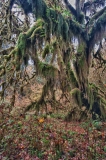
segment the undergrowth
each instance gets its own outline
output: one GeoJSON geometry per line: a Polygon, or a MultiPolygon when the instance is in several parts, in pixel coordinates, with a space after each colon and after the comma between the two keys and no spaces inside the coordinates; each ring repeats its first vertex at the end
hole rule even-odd
{"type": "Polygon", "coordinates": [[[21,115],[18,117],[13,117],[7,114],[4,114],[0,121],[0,159],[3,160],[20,160],[18,159],[27,160],[62,160],[74,160],[78,159],[83,160],[105,160],[106,152],[106,124],[102,122],[98,121],[91,121],[91,120],[84,122],[68,122],[64,121],[64,116],[60,114],[53,113],[50,115],[46,116],[38,115],[40,116],[30,115],[21,115]]]}

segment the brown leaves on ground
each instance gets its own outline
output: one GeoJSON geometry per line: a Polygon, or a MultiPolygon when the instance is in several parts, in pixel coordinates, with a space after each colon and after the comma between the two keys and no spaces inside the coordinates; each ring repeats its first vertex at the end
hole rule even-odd
{"type": "Polygon", "coordinates": [[[65,122],[64,119],[52,118],[52,116],[46,117],[30,115],[30,116],[24,115],[26,116],[21,115],[21,116],[17,118],[7,117],[2,121],[4,122],[1,128],[0,129],[1,136],[0,143],[0,159],[2,160],[6,159],[17,160],[21,159],[26,160],[53,160],[51,159],[60,160],[88,160],[95,159],[105,160],[106,148],[106,123],[102,123],[102,127],[101,130],[96,130],[91,121],[81,123],[77,122],[65,122]]]}

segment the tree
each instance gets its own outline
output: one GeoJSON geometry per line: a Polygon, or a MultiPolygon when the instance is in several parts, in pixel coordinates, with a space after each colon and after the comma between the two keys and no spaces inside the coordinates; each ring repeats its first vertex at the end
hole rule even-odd
{"type": "MultiPolygon", "coordinates": [[[[20,88],[21,92],[26,84],[24,79],[28,82],[31,78],[38,74],[43,75],[46,81],[43,87],[42,94],[40,98],[37,102],[32,102],[27,108],[27,110],[34,106],[39,111],[41,105],[46,105],[46,97],[51,94],[51,104],[58,105],[55,96],[55,92],[57,88],[57,80],[63,96],[67,97],[72,95],[75,100],[78,109],[79,105],[79,115],[81,120],[82,114],[87,117],[87,113],[91,113],[94,119],[95,115],[97,115],[103,119],[106,119],[106,106],[105,93],[99,87],[94,84],[90,84],[88,80],[89,70],[90,64],[91,66],[92,55],[99,60],[101,65],[106,65],[106,61],[100,53],[102,48],[102,39],[106,37],[106,11],[105,0],[100,0],[86,1],[76,0],[76,8],[74,8],[68,0],[61,1],[59,0],[35,0],[37,1],[31,0],[10,0],[7,6],[6,13],[6,18],[9,17],[7,24],[9,23],[10,28],[9,29],[13,28],[14,20],[12,9],[14,4],[19,5],[24,12],[25,16],[25,23],[20,27],[19,22],[15,24],[22,29],[18,29],[18,38],[17,43],[14,48],[10,51],[9,49],[1,51],[2,58],[1,56],[0,76],[7,76],[8,81],[3,81],[1,85],[5,87],[1,92],[1,97],[4,98],[4,92],[8,84],[14,85],[13,98],[12,96],[11,104],[14,105],[15,98],[16,86],[19,81],[22,81],[20,88]],[[36,70],[32,77],[28,77],[26,73],[27,78],[22,79],[21,75],[23,71],[21,68],[22,63],[27,66],[28,56],[29,55],[33,58],[36,70]],[[35,17],[36,21],[31,28],[28,24],[28,17],[27,19],[29,13],[32,13],[35,17]],[[73,37],[78,40],[78,45],[77,50],[75,50],[72,41],[73,37]],[[99,47],[96,53],[94,53],[94,47],[97,42],[100,43],[99,47]],[[48,64],[45,59],[51,52],[51,60],[50,58],[48,64]],[[82,113],[82,107],[86,105],[86,110],[82,113]],[[87,16],[87,10],[90,10],[91,14],[87,16]],[[53,65],[55,61],[58,65],[53,65]],[[97,11],[99,7],[103,8],[97,11]],[[8,76],[8,71],[9,72],[11,76],[8,76]],[[42,57],[41,59],[38,57],[42,57]]],[[[76,112],[74,107],[70,115],[73,111],[76,112]]]]}

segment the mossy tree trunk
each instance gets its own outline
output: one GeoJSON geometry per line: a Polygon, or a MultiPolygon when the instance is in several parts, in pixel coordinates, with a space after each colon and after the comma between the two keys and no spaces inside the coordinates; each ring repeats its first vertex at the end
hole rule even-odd
{"type": "MultiPolygon", "coordinates": [[[[70,12],[67,16],[67,13],[63,9],[58,7],[52,0],[52,8],[49,8],[49,0],[47,5],[46,1],[42,0],[31,1],[29,0],[25,0],[21,1],[17,1],[21,6],[24,10],[26,14],[31,13],[35,15],[36,19],[36,23],[26,32],[20,33],[16,47],[11,52],[9,55],[5,56],[5,58],[8,62],[14,55],[15,59],[15,63],[16,71],[20,71],[20,66],[23,61],[25,61],[26,56],[26,52],[27,46],[32,49],[31,55],[34,60],[37,74],[43,75],[46,80],[46,82],[43,88],[42,94],[40,100],[35,104],[38,110],[40,105],[45,104],[45,97],[50,91],[54,100],[55,100],[54,88],[55,88],[56,79],[58,76],[58,80],[60,83],[60,87],[63,93],[69,92],[77,99],[76,102],[80,107],[86,106],[89,112],[97,114],[104,120],[106,116],[103,112],[106,112],[106,106],[105,108],[106,103],[104,99],[99,95],[99,88],[92,84],[89,84],[88,79],[90,62],[91,60],[91,53],[94,47],[95,42],[101,37],[106,36],[102,34],[105,29],[106,25],[106,12],[104,8],[96,14],[90,19],[90,26],[87,22],[85,25],[84,21],[85,15],[81,13],[80,0],[76,0],[76,11],[67,0],[64,0],[65,3],[70,12]],[[73,53],[72,39],[75,35],[78,39],[78,48],[76,53],[73,53]],[[51,52],[52,58],[49,64],[44,62],[46,57],[51,52]],[[58,67],[55,67],[53,63],[56,60],[58,67]],[[73,67],[72,69],[70,61],[73,61],[73,67]],[[39,55],[42,57],[43,61],[39,59],[39,55]],[[96,103],[98,107],[95,106],[95,102],[96,103]],[[42,47],[45,42],[44,48],[42,47]],[[95,36],[98,35],[98,38],[95,36]]],[[[3,71],[5,71],[4,67],[0,66],[1,71],[1,75],[3,75],[3,71]]],[[[10,1],[11,6],[10,9],[11,9],[14,2],[13,0],[10,1]]],[[[57,1],[57,4],[61,3],[57,1]]]]}

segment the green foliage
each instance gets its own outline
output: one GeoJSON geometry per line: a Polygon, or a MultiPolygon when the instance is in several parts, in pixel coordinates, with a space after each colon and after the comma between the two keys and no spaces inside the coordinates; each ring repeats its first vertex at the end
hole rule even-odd
{"type": "Polygon", "coordinates": [[[65,115],[61,113],[52,113],[50,116],[50,117],[59,119],[63,119],[64,121],[65,115]]]}
{"type": "Polygon", "coordinates": [[[101,122],[97,120],[96,120],[92,122],[92,124],[97,130],[101,130],[102,126],[102,122],[101,122]]]}
{"type": "Polygon", "coordinates": [[[62,14],[64,18],[69,18],[70,17],[71,19],[71,15],[70,11],[66,10],[63,10],[62,14]]]}
{"type": "Polygon", "coordinates": [[[106,146],[104,146],[104,150],[106,154],[106,146]]]}

